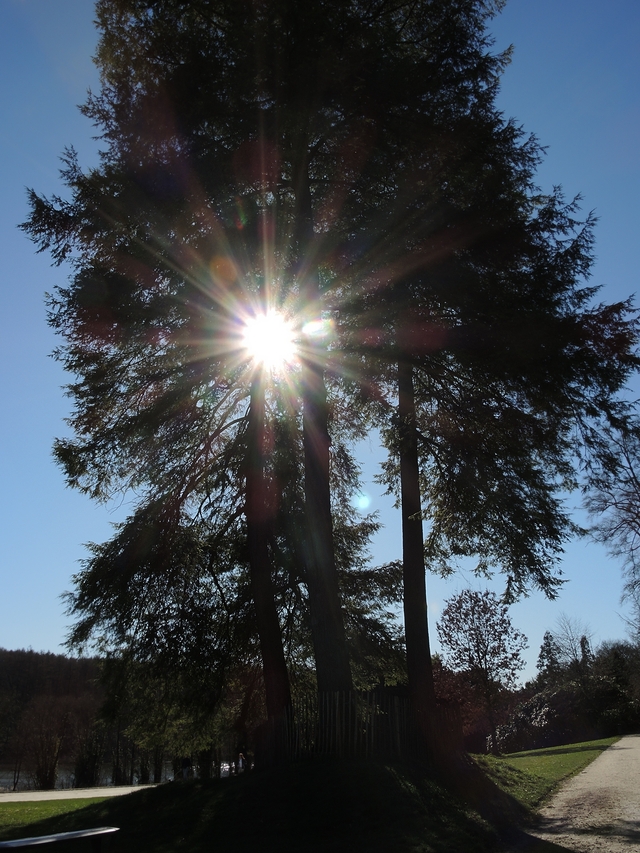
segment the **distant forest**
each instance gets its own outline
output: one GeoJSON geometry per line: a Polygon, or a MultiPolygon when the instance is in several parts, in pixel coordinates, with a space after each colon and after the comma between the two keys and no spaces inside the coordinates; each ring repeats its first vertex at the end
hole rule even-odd
{"type": "Polygon", "coordinates": [[[96,659],[77,659],[51,653],[40,653],[29,650],[11,651],[0,648],[0,768],[3,786],[13,788],[29,785],[39,788],[54,788],[60,765],[79,771],[80,781],[96,784],[99,771],[89,774],[82,767],[88,744],[94,737],[95,721],[103,701],[103,692],[98,683],[99,663],[96,659]]]}
{"type": "Polygon", "coordinates": [[[201,779],[222,771],[245,746],[241,742],[247,736],[237,731],[238,716],[243,722],[243,729],[253,724],[245,690],[229,691],[227,699],[227,720],[224,714],[220,730],[219,713],[214,723],[198,714],[192,719],[183,706],[185,698],[183,687],[174,673],[166,672],[160,677],[120,659],[78,658],[29,650],[12,651],[0,648],[0,789],[74,787],[160,782],[175,775],[188,776],[197,771],[201,779]],[[169,702],[167,685],[177,686],[182,703],[169,702]]]}
{"type": "MultiPolygon", "coordinates": [[[[252,762],[252,748],[265,716],[259,670],[240,672],[219,703],[212,702],[206,681],[192,683],[171,669],[162,671],[120,658],[75,658],[46,652],[0,650],[0,789],[74,787],[160,782],[171,777],[197,775],[201,778],[225,774],[241,752],[252,762]]],[[[640,641],[605,643],[592,651],[585,627],[567,617],[553,633],[547,632],[540,650],[537,676],[522,688],[500,688],[493,710],[499,750],[506,753],[640,730],[640,641]]],[[[433,657],[434,677],[438,700],[459,709],[465,748],[474,753],[487,750],[490,731],[482,689],[472,671],[451,671],[439,657],[433,657]]]]}

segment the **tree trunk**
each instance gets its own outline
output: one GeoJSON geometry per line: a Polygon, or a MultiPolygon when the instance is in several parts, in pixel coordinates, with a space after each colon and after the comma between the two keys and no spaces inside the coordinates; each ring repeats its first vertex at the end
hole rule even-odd
{"type": "MultiPolygon", "coordinates": [[[[305,478],[305,492],[306,576],[318,687],[319,691],[351,691],[352,683],[335,558],[330,493],[330,445],[326,385],[323,377],[327,342],[310,337],[307,343],[307,356],[304,363],[303,400],[303,435],[305,478]]],[[[306,162],[298,170],[296,185],[297,217],[297,237],[300,275],[304,277],[300,287],[303,297],[302,309],[313,319],[321,319],[321,304],[318,269],[312,258],[313,240],[312,202],[306,162]]]]}
{"type": "Polygon", "coordinates": [[[164,769],[164,746],[155,746],[153,752],[153,775],[154,783],[160,783],[163,781],[164,769]]]}
{"type": "Polygon", "coordinates": [[[305,368],[305,386],[303,394],[303,438],[305,462],[305,491],[306,577],[308,589],[312,634],[316,664],[318,691],[350,691],[352,685],[335,560],[329,484],[329,450],[330,442],[327,426],[326,390],[321,369],[308,363],[305,368]]]}
{"type": "Polygon", "coordinates": [[[281,631],[275,604],[268,547],[269,519],[266,497],[264,451],[265,405],[263,376],[261,370],[257,370],[252,383],[249,415],[246,484],[246,517],[251,585],[262,658],[268,717],[280,718],[290,709],[291,701],[287,668],[282,643],[281,631]]]}
{"type": "Polygon", "coordinates": [[[494,755],[499,755],[497,732],[497,726],[495,721],[495,717],[493,703],[492,699],[487,699],[487,718],[489,723],[490,733],[490,752],[494,755]]]}
{"type": "Polygon", "coordinates": [[[435,696],[428,629],[425,569],[419,477],[419,465],[413,370],[409,361],[401,360],[398,366],[398,383],[399,405],[401,502],[405,632],[409,695],[411,706],[426,735],[435,707],[435,696]]]}

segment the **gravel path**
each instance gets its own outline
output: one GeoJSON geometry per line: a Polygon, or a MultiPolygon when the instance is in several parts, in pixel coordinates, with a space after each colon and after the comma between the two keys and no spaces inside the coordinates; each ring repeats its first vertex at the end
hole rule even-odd
{"type": "Polygon", "coordinates": [[[640,735],[625,736],[604,752],[584,770],[564,784],[546,807],[541,810],[542,822],[530,835],[556,846],[546,849],[577,851],[581,853],[630,853],[635,849],[640,850],[640,735]]]}
{"type": "Polygon", "coordinates": [[[78,799],[120,796],[138,791],[154,785],[137,785],[135,786],[99,787],[82,789],[78,788],[43,791],[32,791],[0,792],[0,803],[10,802],[43,801],[47,800],[78,799]]]}

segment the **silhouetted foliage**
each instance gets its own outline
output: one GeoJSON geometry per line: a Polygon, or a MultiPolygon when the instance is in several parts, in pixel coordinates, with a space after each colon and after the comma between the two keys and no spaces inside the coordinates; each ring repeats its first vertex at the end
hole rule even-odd
{"type": "Polygon", "coordinates": [[[496,729],[497,723],[495,713],[503,690],[515,687],[517,675],[525,665],[520,653],[527,647],[526,637],[512,626],[508,613],[508,607],[489,591],[479,592],[471,590],[464,590],[446,602],[437,625],[438,635],[445,654],[445,662],[455,671],[462,673],[477,690],[482,700],[490,728],[492,749],[497,751],[496,729]]]}
{"type": "Polygon", "coordinates": [[[537,748],[632,732],[640,728],[640,650],[637,645],[623,642],[607,642],[592,653],[584,625],[565,616],[557,624],[557,636],[547,630],[541,649],[538,678],[527,687],[531,695],[515,708],[509,720],[498,727],[497,736],[500,749],[507,752],[537,748]]]}
{"type": "Polygon", "coordinates": [[[560,661],[561,649],[550,631],[546,631],[544,635],[537,661],[537,666],[538,672],[537,683],[542,687],[544,687],[557,682],[560,677],[561,671],[561,665],[560,661]]]}
{"type": "Polygon", "coordinates": [[[632,601],[637,597],[640,586],[640,424],[635,418],[622,433],[608,432],[608,452],[603,453],[591,475],[591,488],[586,500],[586,505],[594,522],[591,532],[595,539],[607,546],[612,556],[622,561],[626,576],[626,593],[632,601]]]}

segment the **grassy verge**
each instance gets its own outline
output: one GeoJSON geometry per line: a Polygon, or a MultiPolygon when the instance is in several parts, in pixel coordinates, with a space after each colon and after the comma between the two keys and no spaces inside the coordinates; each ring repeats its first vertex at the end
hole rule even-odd
{"type": "Polygon", "coordinates": [[[72,800],[57,800],[26,802],[2,802],[0,797],[0,834],[2,838],[9,837],[16,837],[25,833],[15,831],[49,819],[53,819],[68,813],[83,809],[92,804],[102,802],[104,797],[72,800]]]}
{"type": "Polygon", "coordinates": [[[532,811],[548,799],[565,779],[581,771],[619,738],[614,737],[603,739],[499,756],[473,756],[484,771],[502,790],[507,791],[528,809],[532,811]]]}
{"type": "MultiPolygon", "coordinates": [[[[107,825],[122,828],[109,844],[109,853],[172,853],[179,850],[202,853],[229,848],[236,853],[300,853],[391,853],[492,853],[503,848],[499,836],[508,824],[521,823],[533,815],[533,809],[566,777],[580,770],[616,739],[611,739],[495,758],[481,756],[459,768],[455,783],[467,804],[419,768],[370,762],[314,762],[222,780],[171,783],[116,798],[0,804],[0,840],[107,825]]],[[[63,847],[56,846],[56,853],[87,853],[89,841],[63,847]]]]}

